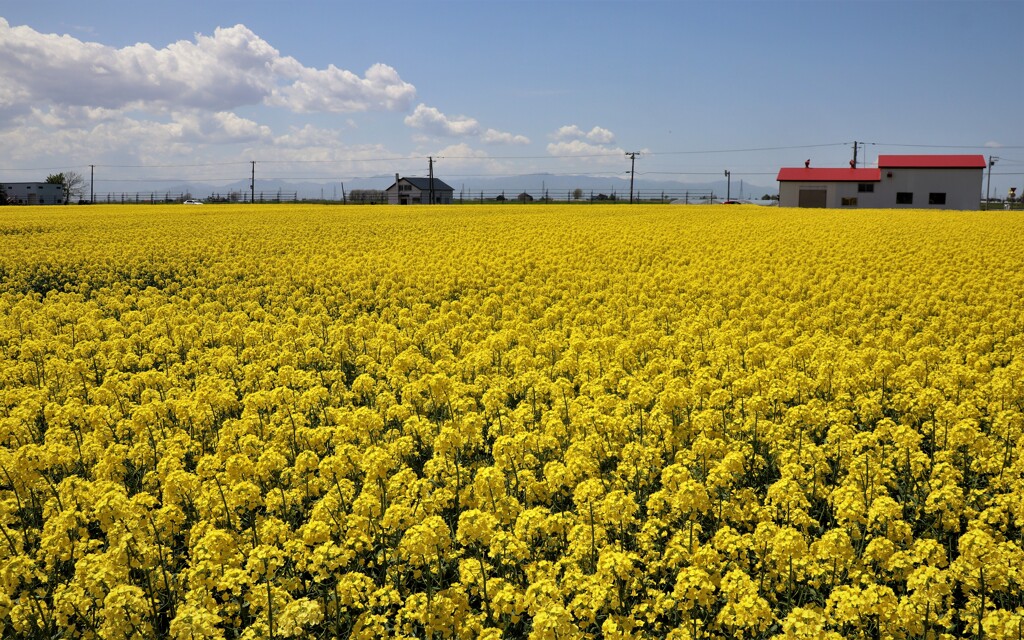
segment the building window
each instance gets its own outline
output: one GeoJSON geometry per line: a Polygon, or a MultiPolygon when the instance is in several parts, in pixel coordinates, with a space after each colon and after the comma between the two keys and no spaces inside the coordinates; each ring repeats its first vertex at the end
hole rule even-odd
{"type": "Polygon", "coordinates": [[[870,193],[874,192],[874,183],[858,183],[858,192],[865,193],[870,193]]]}
{"type": "Polygon", "coordinates": [[[857,206],[858,201],[857,197],[842,197],[841,200],[841,206],[857,206]]]}
{"type": "Polygon", "coordinates": [[[896,197],[896,204],[913,204],[913,192],[897,192],[896,197]]]}
{"type": "Polygon", "coordinates": [[[929,205],[946,205],[946,193],[942,192],[933,192],[929,194],[929,205]]]}

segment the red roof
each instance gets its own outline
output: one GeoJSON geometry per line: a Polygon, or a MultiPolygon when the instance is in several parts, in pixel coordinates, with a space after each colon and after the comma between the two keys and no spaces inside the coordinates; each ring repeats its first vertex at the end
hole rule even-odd
{"type": "Polygon", "coordinates": [[[797,168],[781,168],[776,181],[823,182],[876,182],[881,180],[881,173],[879,169],[869,168],[810,168],[801,167],[797,168]]]}
{"type": "Polygon", "coordinates": [[[878,167],[883,168],[977,168],[983,169],[987,167],[987,162],[983,155],[878,155],[878,167]]]}

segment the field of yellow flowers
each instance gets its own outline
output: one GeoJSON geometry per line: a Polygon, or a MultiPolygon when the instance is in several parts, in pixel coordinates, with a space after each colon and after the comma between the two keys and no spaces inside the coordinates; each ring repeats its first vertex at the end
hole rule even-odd
{"type": "Polygon", "coordinates": [[[1021,640],[1024,625],[1024,219],[1014,212],[838,211],[746,207],[582,206],[327,207],[326,205],[5,208],[0,226],[0,636],[41,638],[527,638],[534,640],[675,638],[980,638],[1021,640]]]}

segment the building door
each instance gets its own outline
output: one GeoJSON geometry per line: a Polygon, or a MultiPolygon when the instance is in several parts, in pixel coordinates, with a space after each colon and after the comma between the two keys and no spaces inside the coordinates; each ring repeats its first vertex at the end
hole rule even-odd
{"type": "Polygon", "coordinates": [[[823,189],[800,189],[798,199],[798,207],[825,208],[827,201],[827,190],[823,189]]]}

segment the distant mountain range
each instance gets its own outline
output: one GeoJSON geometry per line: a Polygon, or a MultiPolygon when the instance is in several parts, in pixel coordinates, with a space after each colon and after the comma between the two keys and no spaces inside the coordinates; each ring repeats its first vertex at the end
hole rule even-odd
{"type": "MultiPolygon", "coordinates": [[[[456,199],[462,197],[468,200],[479,197],[481,192],[489,199],[502,192],[510,200],[524,192],[537,199],[547,196],[555,201],[570,198],[576,189],[581,189],[583,200],[602,195],[629,198],[629,178],[577,175],[539,174],[451,179],[439,174],[435,176],[453,187],[456,199]]],[[[271,199],[279,193],[289,196],[296,194],[299,199],[341,200],[354,190],[383,190],[394,183],[394,175],[382,175],[342,182],[293,181],[273,179],[261,180],[257,175],[255,188],[256,198],[271,199]]],[[[197,199],[215,195],[225,196],[232,192],[249,194],[250,189],[248,179],[224,185],[213,185],[201,182],[151,184],[110,180],[95,188],[96,201],[105,201],[109,193],[115,201],[123,194],[130,199],[136,195],[187,194],[197,199]]],[[[726,197],[727,184],[725,180],[695,183],[638,179],[633,184],[634,196],[645,199],[658,198],[663,192],[666,198],[684,197],[689,192],[697,197],[712,192],[717,200],[726,197]]],[[[777,188],[733,180],[728,194],[734,199],[759,199],[766,194],[777,194],[777,188]]]]}

